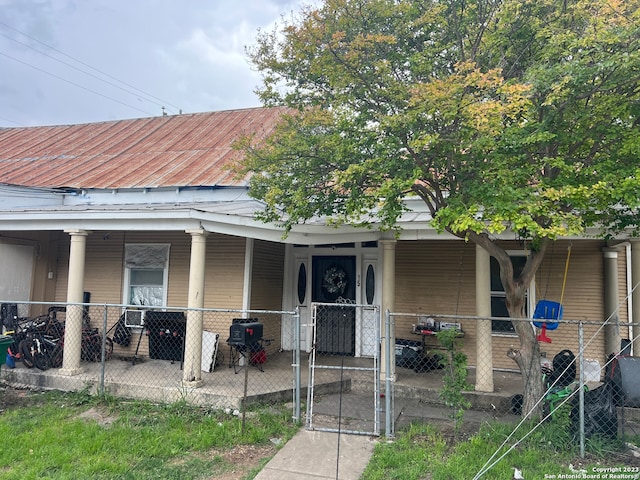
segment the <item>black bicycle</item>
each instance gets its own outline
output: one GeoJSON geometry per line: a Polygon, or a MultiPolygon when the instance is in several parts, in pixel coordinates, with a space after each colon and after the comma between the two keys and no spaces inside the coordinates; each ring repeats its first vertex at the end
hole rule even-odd
{"type": "Polygon", "coordinates": [[[41,370],[46,370],[49,368],[57,368],[62,365],[63,351],[63,333],[56,335],[52,335],[45,323],[33,321],[24,328],[25,335],[19,344],[19,351],[22,362],[26,367],[31,368],[35,367],[41,370]]]}
{"type": "MultiPolygon", "coordinates": [[[[41,370],[46,370],[50,368],[57,368],[62,367],[65,337],[65,325],[56,319],[56,310],[52,308],[46,316],[39,317],[25,326],[23,330],[24,337],[20,342],[18,347],[23,364],[29,368],[35,367],[41,370]]],[[[102,361],[102,336],[97,328],[92,328],[83,325],[81,344],[81,359],[86,361],[97,362],[102,361]]],[[[113,341],[109,338],[105,339],[105,361],[111,358],[113,351],[113,341]]]]}

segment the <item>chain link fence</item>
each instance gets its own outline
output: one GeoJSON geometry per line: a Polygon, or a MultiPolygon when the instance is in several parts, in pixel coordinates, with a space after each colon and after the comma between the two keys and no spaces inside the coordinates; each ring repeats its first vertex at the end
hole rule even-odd
{"type": "Polygon", "coordinates": [[[316,303],[311,306],[311,315],[313,338],[309,361],[306,420],[306,429],[372,435],[379,435],[381,430],[381,413],[380,350],[381,341],[379,308],[366,305],[316,303]]]}
{"type": "Polygon", "coordinates": [[[539,351],[540,377],[537,381],[542,385],[540,405],[545,419],[550,419],[561,405],[567,405],[575,437],[582,442],[595,435],[614,438],[624,434],[640,434],[637,409],[640,405],[640,357],[634,357],[632,347],[640,332],[640,325],[619,322],[612,318],[602,322],[544,319],[483,318],[469,316],[390,313],[392,328],[395,332],[396,402],[411,398],[431,406],[442,406],[446,400],[442,397],[443,381],[452,352],[444,347],[437,334],[443,330],[456,330],[454,351],[464,355],[467,372],[464,396],[469,402],[469,412],[486,412],[490,417],[516,423],[521,419],[525,382],[518,366],[513,359],[523,349],[513,326],[519,321],[531,330],[539,351]],[[613,344],[615,352],[605,354],[613,344]]]}
{"type": "Polygon", "coordinates": [[[309,321],[301,325],[297,312],[170,308],[159,310],[120,305],[28,303],[1,302],[0,315],[4,332],[12,339],[6,364],[0,371],[2,379],[10,385],[76,391],[163,402],[183,401],[236,411],[253,403],[293,401],[293,419],[302,421],[301,409],[306,408],[306,428],[379,435],[381,431],[392,437],[397,422],[413,403],[418,410],[433,412],[446,404],[442,396],[448,352],[438,340],[437,331],[455,330],[455,350],[465,356],[468,388],[462,393],[470,403],[469,411],[517,420],[525,386],[517,364],[506,354],[521,347],[512,325],[522,321],[535,332],[540,353],[540,382],[546,385],[542,403],[549,414],[562,402],[570,402],[575,427],[587,437],[595,433],[640,433],[637,410],[640,405],[640,357],[633,357],[633,344],[640,332],[638,324],[562,320],[544,325],[529,320],[406,313],[391,313],[382,318],[378,307],[346,304],[313,304],[309,321]],[[312,331],[307,350],[299,351],[301,331],[312,331]],[[620,347],[613,356],[605,353],[613,341],[620,347]]]}
{"type": "Polygon", "coordinates": [[[19,303],[2,302],[0,312],[4,333],[13,339],[6,367],[1,370],[2,379],[11,385],[70,391],[86,390],[91,393],[162,402],[184,401],[216,408],[238,410],[253,403],[291,402],[295,388],[291,346],[286,352],[282,345],[293,345],[295,312],[167,308],[160,310],[123,305],[19,303]]]}

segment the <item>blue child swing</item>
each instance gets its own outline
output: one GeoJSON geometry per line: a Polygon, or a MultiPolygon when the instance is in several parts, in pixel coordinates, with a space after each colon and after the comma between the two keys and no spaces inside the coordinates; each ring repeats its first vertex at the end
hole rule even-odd
{"type": "Polygon", "coordinates": [[[561,293],[560,302],[557,302],[545,299],[538,301],[535,308],[533,318],[533,324],[536,328],[540,328],[541,332],[537,337],[537,341],[548,343],[553,341],[545,334],[549,330],[556,330],[563,315],[563,305],[562,305],[566,282],[569,264],[571,249],[571,245],[568,248],[562,287],[561,293]]]}

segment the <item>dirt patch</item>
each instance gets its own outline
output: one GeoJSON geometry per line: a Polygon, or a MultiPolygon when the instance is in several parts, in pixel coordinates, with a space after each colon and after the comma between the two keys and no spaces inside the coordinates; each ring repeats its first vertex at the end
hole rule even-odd
{"type": "Polygon", "coordinates": [[[4,383],[0,383],[0,414],[8,409],[21,407],[29,405],[32,400],[34,391],[30,388],[24,387],[25,388],[11,387],[8,386],[4,383]]]}
{"type": "Polygon", "coordinates": [[[245,478],[250,471],[257,467],[265,460],[273,456],[276,451],[276,445],[240,445],[228,450],[213,450],[209,451],[209,455],[222,457],[227,464],[233,465],[232,470],[212,476],[209,480],[241,480],[245,478]]]}
{"type": "Polygon", "coordinates": [[[440,432],[443,438],[449,447],[454,447],[459,443],[465,442],[478,433],[480,425],[469,422],[464,422],[456,428],[454,428],[453,424],[449,422],[439,422],[437,425],[440,432]]]}
{"type": "Polygon", "coordinates": [[[82,419],[94,421],[103,427],[107,427],[111,425],[117,418],[116,416],[110,415],[100,411],[100,410],[93,407],[88,410],[80,414],[78,417],[82,419]]]}

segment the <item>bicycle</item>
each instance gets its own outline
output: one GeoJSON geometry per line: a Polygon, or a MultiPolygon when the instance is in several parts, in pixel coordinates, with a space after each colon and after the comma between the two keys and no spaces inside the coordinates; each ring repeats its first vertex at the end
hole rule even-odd
{"type": "MultiPolygon", "coordinates": [[[[50,368],[57,368],[62,367],[65,337],[65,326],[56,319],[56,312],[61,311],[61,307],[51,307],[48,314],[42,322],[34,321],[25,328],[26,333],[24,338],[19,345],[19,351],[23,364],[29,368],[37,367],[41,370],[46,370],[50,368]]],[[[81,359],[93,362],[98,362],[102,360],[102,337],[97,328],[90,328],[86,320],[81,332],[81,359]]],[[[105,360],[109,360],[113,352],[113,342],[110,338],[106,338],[105,345],[105,360]]]]}
{"type": "Polygon", "coordinates": [[[25,336],[20,342],[18,348],[22,362],[26,367],[31,368],[35,367],[41,370],[46,370],[52,367],[56,368],[62,366],[63,350],[63,343],[64,329],[59,321],[51,322],[52,316],[49,314],[44,321],[37,321],[39,317],[32,321],[24,327],[25,336]]]}

